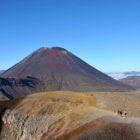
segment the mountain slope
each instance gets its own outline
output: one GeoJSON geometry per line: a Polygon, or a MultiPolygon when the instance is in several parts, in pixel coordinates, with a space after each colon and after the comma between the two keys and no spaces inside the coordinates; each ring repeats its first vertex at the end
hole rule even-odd
{"type": "Polygon", "coordinates": [[[30,94],[34,92],[44,91],[45,89],[44,83],[38,79],[31,77],[27,76],[26,78],[17,79],[13,78],[0,78],[0,99],[12,99],[23,96],[30,94]]]}
{"type": "Polygon", "coordinates": [[[140,89],[140,76],[132,76],[122,79],[118,80],[123,83],[131,86],[135,88],[140,89]]]}
{"type": "Polygon", "coordinates": [[[68,51],[62,48],[56,47],[52,47],[54,48],[41,48],[38,50],[34,52],[23,60],[8,70],[4,72],[1,76],[5,78],[13,78],[17,79],[24,78],[28,76],[34,77],[39,79],[39,80],[43,81],[46,87],[46,90],[60,90],[81,91],[105,91],[124,90],[131,89],[131,88],[118,82],[92,67],[85,62],[68,51]]]}

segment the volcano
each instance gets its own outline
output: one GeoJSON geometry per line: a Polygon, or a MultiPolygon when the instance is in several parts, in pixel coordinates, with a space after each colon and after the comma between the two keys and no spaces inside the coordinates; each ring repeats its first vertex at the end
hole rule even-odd
{"type": "MultiPolygon", "coordinates": [[[[21,80],[25,82],[28,78],[31,84],[31,79],[35,80],[40,82],[35,82],[35,83],[44,83],[40,86],[41,88],[42,89],[37,89],[37,91],[48,91],[52,90],[54,91],[58,90],[69,91],[122,91],[131,89],[132,88],[115,80],[94,68],[76,56],[70,52],[63,48],[57,47],[48,48],[42,47],[28,56],[20,62],[16,64],[16,65],[4,72],[1,76],[2,78],[10,80],[11,83],[18,83],[18,86],[21,86],[20,89],[28,88],[28,84],[24,84],[24,82],[20,82],[21,80]]],[[[35,84],[34,88],[35,90],[31,90],[31,92],[36,91],[36,86],[38,84],[35,84]]],[[[17,90],[16,84],[13,85],[15,86],[17,90]]]]}

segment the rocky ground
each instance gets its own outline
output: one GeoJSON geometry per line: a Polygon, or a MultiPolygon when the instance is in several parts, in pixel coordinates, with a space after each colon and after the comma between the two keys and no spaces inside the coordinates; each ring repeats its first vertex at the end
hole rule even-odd
{"type": "Polygon", "coordinates": [[[138,109],[135,110],[136,106],[140,107],[138,102],[140,95],[136,93],[133,95],[127,93],[126,95],[119,93],[114,93],[114,95],[107,93],[98,94],[94,93],[83,94],[79,93],[65,92],[51,92],[47,93],[40,93],[32,95],[19,99],[12,101],[0,101],[1,112],[0,117],[1,117],[0,128],[0,139],[3,140],[65,140],[125,140],[140,140],[140,124],[139,113],[137,113],[138,109]],[[124,104],[129,108],[125,108],[126,110],[129,109],[131,102],[135,111],[130,112],[131,108],[128,112],[130,116],[126,117],[122,117],[117,114],[114,110],[123,107],[122,104],[124,104]],[[126,102],[121,103],[119,107],[119,102],[122,102],[124,97],[126,102]],[[119,94],[123,95],[121,98],[119,94]]]}

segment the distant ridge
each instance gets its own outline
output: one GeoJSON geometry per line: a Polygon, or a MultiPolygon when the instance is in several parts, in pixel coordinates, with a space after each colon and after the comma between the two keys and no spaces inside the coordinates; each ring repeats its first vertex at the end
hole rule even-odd
{"type": "Polygon", "coordinates": [[[1,77],[6,78],[13,78],[16,80],[20,79],[24,79],[28,76],[38,79],[38,80],[43,82],[44,88],[40,89],[37,89],[37,91],[42,90],[46,91],[53,90],[75,91],[120,91],[131,90],[132,88],[119,82],[115,80],[103,73],[94,68],[76,56],[70,52],[63,48],[57,47],[48,48],[42,47],[28,56],[24,59],[11,68],[4,72],[1,76],[1,77]]]}
{"type": "Polygon", "coordinates": [[[140,89],[140,76],[131,76],[118,80],[123,83],[131,86],[135,88],[140,89]]]}
{"type": "Polygon", "coordinates": [[[136,71],[131,71],[129,72],[111,72],[105,73],[108,75],[113,78],[117,80],[125,78],[131,76],[140,76],[140,72],[136,71]]]}
{"type": "Polygon", "coordinates": [[[1,74],[6,70],[0,70],[0,74],[1,74]]]}

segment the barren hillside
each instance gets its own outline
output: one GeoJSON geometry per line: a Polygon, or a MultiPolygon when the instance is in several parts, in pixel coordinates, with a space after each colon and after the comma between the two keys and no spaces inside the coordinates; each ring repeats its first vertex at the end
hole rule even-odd
{"type": "MultiPolygon", "coordinates": [[[[115,94],[114,98],[108,93],[101,97],[95,94],[91,95],[81,94],[83,93],[61,92],[51,92],[47,93],[39,93],[22,98],[17,100],[1,102],[1,129],[0,138],[3,140],[19,140],[28,140],[26,139],[35,140],[66,140],[64,139],[71,140],[93,140],[94,137],[97,140],[109,140],[111,137],[111,140],[125,140],[129,138],[129,140],[137,140],[140,138],[138,133],[140,129],[139,119],[133,118],[127,117],[129,118],[122,118],[115,113],[116,112],[111,111],[115,106],[118,101],[114,102],[115,99],[118,100],[118,96],[115,94]],[[112,101],[113,101],[107,104],[107,101],[112,101]],[[103,97],[106,100],[102,100],[103,97]]],[[[135,97],[131,99],[135,102],[135,97]]],[[[133,95],[136,96],[139,98],[139,95],[133,95]]],[[[130,98],[127,97],[125,98],[129,100],[130,98]]],[[[118,107],[119,101],[118,103],[116,107],[118,107]]],[[[134,115],[138,115],[137,113],[134,115]]]]}

